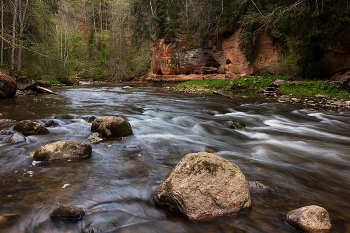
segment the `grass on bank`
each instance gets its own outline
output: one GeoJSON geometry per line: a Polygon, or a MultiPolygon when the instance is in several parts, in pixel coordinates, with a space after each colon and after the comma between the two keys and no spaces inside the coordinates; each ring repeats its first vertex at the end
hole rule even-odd
{"type": "Polygon", "coordinates": [[[333,98],[342,99],[350,99],[350,90],[344,86],[339,85],[335,84],[336,85],[330,85],[326,83],[323,81],[305,81],[296,83],[295,82],[285,83],[279,88],[279,91],[283,94],[291,94],[294,96],[298,96],[302,97],[309,96],[314,96],[318,94],[333,98]]]}
{"type": "MultiPolygon", "coordinates": [[[[177,89],[185,88],[202,89],[206,89],[209,94],[216,90],[225,89],[259,89],[265,87],[272,82],[278,79],[287,81],[289,79],[284,76],[265,74],[261,76],[247,77],[242,77],[231,81],[221,80],[197,80],[187,81],[179,84],[174,87],[177,89]]],[[[330,85],[323,81],[319,81],[309,80],[311,81],[293,82],[286,82],[279,88],[279,92],[283,94],[291,94],[299,97],[314,96],[318,94],[333,98],[350,99],[350,90],[344,86],[338,85],[330,85]]]]}

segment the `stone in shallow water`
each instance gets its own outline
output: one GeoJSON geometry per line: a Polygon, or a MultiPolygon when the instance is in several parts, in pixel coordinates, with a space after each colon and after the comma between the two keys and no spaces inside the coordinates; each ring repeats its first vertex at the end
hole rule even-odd
{"type": "Polygon", "coordinates": [[[66,206],[62,205],[57,208],[53,210],[50,216],[51,219],[56,220],[81,220],[85,216],[85,212],[80,208],[73,206],[66,206]]]}
{"type": "Polygon", "coordinates": [[[310,205],[312,206],[306,206],[289,212],[285,218],[286,222],[290,224],[292,226],[300,230],[308,232],[328,232],[332,227],[330,220],[330,218],[328,212],[322,207],[314,205],[310,205]]]}
{"type": "Polygon", "coordinates": [[[35,152],[33,159],[36,161],[53,161],[62,160],[88,158],[91,156],[92,152],[92,148],[90,144],[88,143],[78,141],[68,140],[61,140],[63,141],[59,141],[39,147],[35,152]]]}
{"type": "Polygon", "coordinates": [[[27,141],[26,140],[26,139],[22,134],[14,132],[11,136],[6,139],[5,140],[6,143],[15,144],[23,142],[27,141]]]}
{"type": "Polygon", "coordinates": [[[26,136],[31,135],[42,135],[49,134],[50,131],[42,125],[39,123],[31,121],[24,120],[19,122],[14,126],[14,130],[20,132],[26,136]]]}
{"type": "Polygon", "coordinates": [[[200,152],[186,155],[166,177],[154,193],[154,199],[156,203],[169,209],[182,212],[188,219],[200,219],[237,213],[251,208],[251,199],[246,180],[243,174],[240,170],[238,166],[216,155],[204,152],[200,152]]]}
{"type": "Polygon", "coordinates": [[[118,137],[127,136],[132,134],[132,131],[131,126],[129,122],[121,118],[113,116],[107,116],[103,117],[99,117],[94,120],[91,127],[91,131],[100,133],[103,137],[112,138],[118,137]]]}
{"type": "Polygon", "coordinates": [[[52,127],[50,126],[55,127],[59,126],[61,125],[53,120],[50,120],[45,123],[45,127],[52,127]]]}
{"type": "Polygon", "coordinates": [[[91,141],[89,142],[95,143],[103,141],[103,140],[102,136],[98,133],[94,133],[90,134],[87,138],[89,140],[91,141]]]}

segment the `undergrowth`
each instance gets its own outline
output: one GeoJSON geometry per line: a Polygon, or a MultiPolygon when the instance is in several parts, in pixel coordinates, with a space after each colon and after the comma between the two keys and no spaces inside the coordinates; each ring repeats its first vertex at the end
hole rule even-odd
{"type": "Polygon", "coordinates": [[[267,86],[272,82],[278,79],[285,80],[284,84],[278,89],[281,94],[291,94],[294,96],[302,97],[313,96],[319,94],[329,98],[350,99],[350,91],[347,87],[335,84],[331,85],[327,84],[326,81],[316,80],[308,80],[300,82],[287,82],[288,78],[285,76],[272,75],[268,74],[265,74],[261,76],[247,77],[242,77],[231,81],[221,80],[197,80],[187,81],[182,83],[175,86],[175,89],[187,88],[191,88],[197,90],[204,90],[208,93],[221,89],[259,89],[263,88],[267,86]]]}
{"type": "Polygon", "coordinates": [[[350,94],[349,89],[343,86],[335,84],[334,85],[330,85],[323,81],[305,81],[303,82],[295,82],[285,83],[279,88],[279,92],[283,94],[291,94],[295,96],[305,97],[306,96],[314,96],[318,94],[323,95],[327,97],[335,98],[350,99],[350,94]]]}

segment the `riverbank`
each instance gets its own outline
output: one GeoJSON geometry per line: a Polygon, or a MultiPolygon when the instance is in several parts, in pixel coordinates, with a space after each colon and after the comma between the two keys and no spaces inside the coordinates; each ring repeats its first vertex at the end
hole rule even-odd
{"type": "Polygon", "coordinates": [[[348,87],[326,81],[316,81],[312,80],[306,81],[288,81],[288,77],[273,75],[262,75],[264,76],[244,77],[230,81],[222,80],[201,80],[187,81],[170,87],[160,88],[167,91],[172,91],[182,93],[215,94],[230,98],[234,96],[229,92],[238,91],[253,91],[258,94],[263,94],[267,97],[277,99],[275,100],[282,103],[301,104],[307,107],[320,108],[342,111],[350,111],[350,91],[348,87]]]}

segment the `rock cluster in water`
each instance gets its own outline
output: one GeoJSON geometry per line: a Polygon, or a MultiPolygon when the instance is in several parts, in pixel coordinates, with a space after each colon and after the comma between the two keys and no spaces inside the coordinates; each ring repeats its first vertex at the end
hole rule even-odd
{"type": "Polygon", "coordinates": [[[188,219],[199,219],[231,214],[246,210],[251,207],[251,200],[249,190],[244,175],[236,165],[220,157],[210,153],[203,152],[187,154],[169,173],[154,193],[154,200],[161,206],[183,213],[188,219]]]}

